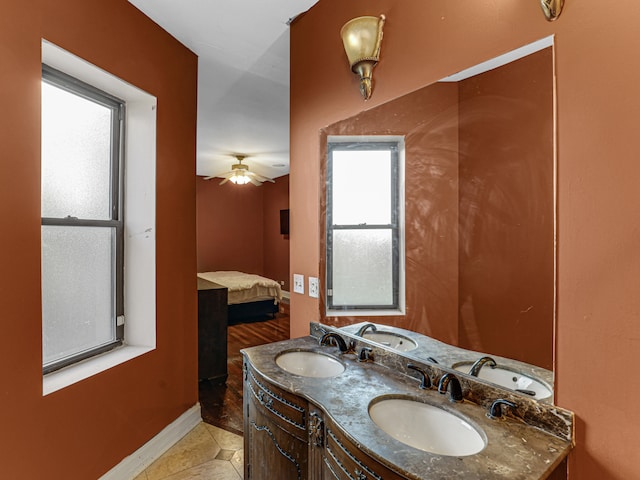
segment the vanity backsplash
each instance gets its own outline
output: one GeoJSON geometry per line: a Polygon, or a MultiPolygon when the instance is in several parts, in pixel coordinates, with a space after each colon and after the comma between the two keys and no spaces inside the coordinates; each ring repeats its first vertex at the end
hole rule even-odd
{"type": "Polygon", "coordinates": [[[385,367],[404,373],[422,381],[422,375],[418,370],[426,372],[435,388],[444,374],[453,374],[458,379],[465,399],[489,409],[494,401],[501,399],[514,404],[516,408],[503,409],[503,413],[572,443],[574,439],[574,413],[553,405],[553,372],[542,368],[514,360],[455,347],[421,334],[390,326],[378,325],[364,329],[370,323],[361,323],[338,328],[311,321],[310,334],[319,340],[326,334],[332,332],[341,336],[350,346],[354,355],[359,356],[365,348],[367,359],[385,367]],[[540,384],[543,392],[537,400],[526,387],[522,391],[495,383],[480,376],[483,370],[488,372],[500,369],[505,374],[512,374],[512,380],[522,377],[540,384]],[[478,359],[488,358],[495,362],[495,367],[488,361],[482,366],[477,377],[468,374],[471,367],[478,359]],[[407,368],[408,363],[416,368],[407,368]]]}

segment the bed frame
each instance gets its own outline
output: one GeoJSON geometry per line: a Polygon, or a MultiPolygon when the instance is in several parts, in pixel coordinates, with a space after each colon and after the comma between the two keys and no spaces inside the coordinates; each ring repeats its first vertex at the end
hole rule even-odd
{"type": "Polygon", "coordinates": [[[245,303],[234,304],[228,305],[228,324],[231,325],[242,323],[247,323],[264,321],[269,319],[273,319],[279,310],[279,305],[275,303],[273,299],[269,299],[267,300],[245,303]]]}

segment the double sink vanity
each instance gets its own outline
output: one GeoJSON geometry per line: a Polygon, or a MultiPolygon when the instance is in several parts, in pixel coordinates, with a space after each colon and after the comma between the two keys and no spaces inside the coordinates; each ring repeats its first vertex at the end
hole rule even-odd
{"type": "Polygon", "coordinates": [[[338,328],[311,322],[310,336],[244,349],[245,479],[367,480],[372,479],[446,479],[450,478],[530,480],[566,478],[566,458],[573,444],[573,414],[553,405],[552,372],[525,363],[453,347],[423,335],[390,326],[359,324],[338,328]]]}

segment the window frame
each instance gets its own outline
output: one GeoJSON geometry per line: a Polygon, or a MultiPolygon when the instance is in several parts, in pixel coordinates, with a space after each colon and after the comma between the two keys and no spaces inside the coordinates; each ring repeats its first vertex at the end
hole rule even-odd
{"type": "Polygon", "coordinates": [[[352,137],[329,136],[327,140],[326,179],[326,265],[326,295],[325,306],[327,315],[393,315],[402,314],[404,310],[404,282],[402,276],[404,272],[404,240],[403,169],[404,137],[376,137],[372,136],[352,137]],[[392,234],[392,279],[392,303],[388,304],[350,305],[333,305],[333,235],[335,230],[391,230],[392,234]],[[357,151],[377,150],[388,150],[391,155],[390,170],[391,193],[390,197],[391,207],[391,223],[384,224],[333,225],[333,152],[338,151],[357,151]]]}
{"type": "Polygon", "coordinates": [[[124,338],[124,203],[123,195],[124,189],[124,162],[126,103],[119,98],[44,63],[42,63],[42,82],[46,83],[103,106],[111,110],[110,174],[110,219],[97,219],[70,217],[41,217],[41,225],[79,228],[88,227],[112,228],[115,232],[112,255],[114,259],[112,266],[112,281],[113,321],[115,337],[112,341],[43,365],[43,375],[47,374],[111,350],[123,344],[124,338]]]}

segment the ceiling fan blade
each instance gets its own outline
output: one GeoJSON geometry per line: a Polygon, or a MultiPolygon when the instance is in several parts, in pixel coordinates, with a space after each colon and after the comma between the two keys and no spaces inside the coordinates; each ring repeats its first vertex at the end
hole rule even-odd
{"type": "Polygon", "coordinates": [[[261,186],[262,184],[263,183],[258,180],[253,178],[249,178],[251,179],[249,180],[253,185],[257,186],[261,186]]]}
{"type": "Polygon", "coordinates": [[[229,178],[226,178],[222,180],[219,184],[220,185],[222,185],[229,181],[229,178]]]}
{"type": "Polygon", "coordinates": [[[224,173],[212,176],[203,177],[204,180],[210,180],[216,178],[229,178],[235,174],[235,172],[231,171],[227,172],[224,172],[224,173]]]}
{"type": "Polygon", "coordinates": [[[255,177],[258,181],[263,182],[267,181],[273,183],[275,183],[274,180],[255,173],[253,172],[247,172],[248,175],[255,177]]]}

